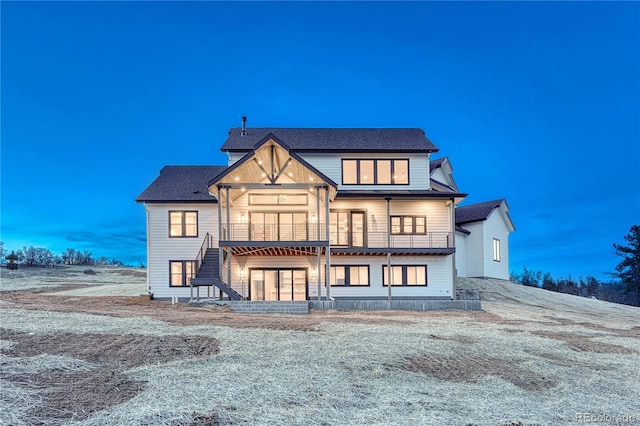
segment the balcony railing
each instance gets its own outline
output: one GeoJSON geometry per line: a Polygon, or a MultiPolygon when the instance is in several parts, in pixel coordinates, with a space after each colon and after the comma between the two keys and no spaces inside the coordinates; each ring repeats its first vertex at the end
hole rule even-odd
{"type": "Polygon", "coordinates": [[[326,225],[320,223],[320,232],[318,235],[318,225],[310,223],[292,224],[258,224],[232,223],[222,225],[222,232],[221,241],[319,241],[326,240],[326,225]],[[230,232],[227,237],[227,230],[230,232]]]}
{"type": "MultiPolygon", "coordinates": [[[[388,233],[376,231],[369,232],[355,231],[351,232],[345,231],[336,231],[330,230],[331,247],[394,248],[453,248],[453,234],[449,232],[428,232],[424,234],[392,234],[388,239],[388,233]]],[[[318,225],[310,223],[269,225],[240,223],[222,224],[222,233],[220,241],[246,241],[265,242],[274,241],[289,242],[322,241],[326,240],[326,224],[320,224],[320,231],[318,235],[318,225]]]]}

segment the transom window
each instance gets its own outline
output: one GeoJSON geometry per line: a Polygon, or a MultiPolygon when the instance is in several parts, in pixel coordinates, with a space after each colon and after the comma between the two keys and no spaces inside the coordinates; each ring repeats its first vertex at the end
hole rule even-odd
{"type": "Polygon", "coordinates": [[[169,237],[198,237],[198,211],[169,211],[169,237]]]}
{"type": "Polygon", "coordinates": [[[396,160],[392,159],[342,159],[342,184],[347,185],[404,185],[409,184],[409,159],[396,160]]]}
{"type": "Polygon", "coordinates": [[[341,265],[339,266],[331,266],[331,286],[370,286],[369,275],[369,265],[348,265],[350,266],[341,265]]]}
{"type": "Polygon", "coordinates": [[[170,261],[170,287],[180,287],[189,286],[191,279],[195,277],[196,270],[195,269],[195,261],[181,261],[170,261]]]}
{"type": "MultiPolygon", "coordinates": [[[[391,267],[391,286],[427,286],[427,265],[395,265],[391,267]]],[[[388,281],[389,279],[387,266],[383,264],[383,286],[388,286],[388,281]]]]}
{"type": "Polygon", "coordinates": [[[500,250],[500,240],[494,238],[493,241],[493,260],[497,262],[499,262],[501,261],[500,250]]]}
{"type": "Polygon", "coordinates": [[[249,202],[249,205],[307,205],[308,203],[307,195],[305,194],[249,194],[248,198],[249,202]]]}
{"type": "Polygon", "coordinates": [[[426,216],[391,216],[391,234],[401,235],[402,234],[426,234],[426,216]]]}

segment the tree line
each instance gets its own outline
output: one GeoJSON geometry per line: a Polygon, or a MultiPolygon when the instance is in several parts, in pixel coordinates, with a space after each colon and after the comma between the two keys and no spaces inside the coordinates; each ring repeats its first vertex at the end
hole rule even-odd
{"type": "Polygon", "coordinates": [[[640,306],[640,226],[634,224],[624,239],[627,244],[613,244],[615,254],[622,258],[616,267],[614,272],[609,273],[611,280],[601,281],[592,276],[582,277],[576,279],[571,277],[553,278],[550,273],[537,270],[531,270],[524,266],[522,273],[511,272],[511,280],[515,283],[533,287],[537,287],[552,291],[603,300],[611,302],[636,306],[640,306]]]}
{"type": "MultiPolygon", "coordinates": [[[[58,255],[46,247],[23,246],[21,249],[9,251],[4,248],[4,243],[0,241],[0,259],[9,261],[12,260],[24,266],[39,267],[44,267],[54,265],[72,265],[95,266],[131,266],[118,259],[109,258],[102,256],[96,258],[90,250],[77,250],[72,248],[68,248],[58,255]]],[[[140,267],[145,266],[141,264],[140,267]]]]}

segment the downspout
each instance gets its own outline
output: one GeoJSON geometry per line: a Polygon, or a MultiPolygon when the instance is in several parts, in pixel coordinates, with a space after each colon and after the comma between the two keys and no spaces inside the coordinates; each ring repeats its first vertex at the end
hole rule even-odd
{"type": "Polygon", "coordinates": [[[451,200],[451,240],[449,244],[454,250],[452,256],[452,292],[451,299],[454,300],[456,299],[456,263],[455,240],[455,200],[453,197],[451,200]]]}
{"type": "MultiPolygon", "coordinates": [[[[219,261],[218,277],[214,277],[219,280],[222,280],[221,273],[223,270],[224,263],[223,262],[223,254],[219,243],[223,238],[222,213],[222,209],[221,192],[219,184],[218,186],[217,193],[218,207],[217,205],[218,215],[218,263],[219,261]]],[[[222,299],[222,291],[218,288],[218,300],[222,299]]],[[[215,295],[215,289],[214,292],[215,295]]]]}
{"type": "Polygon", "coordinates": [[[391,254],[390,250],[391,242],[391,229],[390,206],[390,202],[391,198],[385,198],[386,202],[387,218],[387,274],[388,294],[389,310],[391,307],[392,294],[391,290],[392,284],[391,278],[392,276],[391,269],[391,254]]]}
{"type": "Polygon", "coordinates": [[[147,239],[146,243],[147,247],[147,263],[146,284],[148,293],[152,298],[151,287],[149,269],[151,257],[150,231],[150,227],[149,218],[150,213],[148,207],[146,203],[143,203],[146,213],[146,229],[147,235],[146,239],[147,239]]]}
{"type": "MultiPolygon", "coordinates": [[[[230,239],[230,226],[231,228],[230,219],[230,203],[229,192],[229,188],[227,185],[226,190],[226,222],[227,226],[226,233],[226,240],[229,241],[230,239]]],[[[231,249],[228,245],[227,250],[227,284],[231,289],[231,249]]]]}

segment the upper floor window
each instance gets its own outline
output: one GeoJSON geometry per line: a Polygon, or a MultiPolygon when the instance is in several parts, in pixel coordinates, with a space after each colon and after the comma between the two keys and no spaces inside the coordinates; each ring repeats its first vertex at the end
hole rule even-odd
{"type": "Polygon", "coordinates": [[[198,211],[169,211],[169,237],[198,237],[198,211]]]}
{"type": "Polygon", "coordinates": [[[499,262],[501,261],[500,250],[500,240],[494,238],[493,241],[493,260],[497,262],[499,262]]]}
{"type": "Polygon", "coordinates": [[[391,216],[391,234],[401,235],[404,234],[426,234],[426,216],[391,216]]]}
{"type": "Polygon", "coordinates": [[[342,159],[342,183],[345,185],[404,185],[409,184],[409,159],[396,160],[390,159],[342,159]]]}

